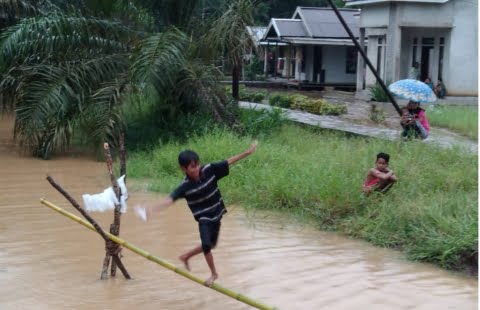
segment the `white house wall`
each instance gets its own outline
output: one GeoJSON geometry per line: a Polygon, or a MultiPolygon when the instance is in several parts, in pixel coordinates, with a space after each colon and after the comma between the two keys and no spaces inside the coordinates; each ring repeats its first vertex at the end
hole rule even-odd
{"type": "Polygon", "coordinates": [[[396,17],[400,26],[415,27],[445,27],[453,24],[454,16],[453,5],[459,1],[462,2],[462,0],[451,0],[444,4],[434,4],[414,3],[410,2],[406,3],[384,3],[364,6],[361,13],[360,23],[360,27],[364,28],[383,27],[387,27],[390,23],[390,10],[396,10],[396,17]],[[439,8],[435,10],[435,14],[432,14],[432,8],[439,8]]]}
{"type": "Polygon", "coordinates": [[[383,3],[373,6],[368,6],[367,9],[362,10],[360,16],[360,27],[364,28],[377,27],[387,27],[389,22],[389,3],[383,3]]]}
{"type": "Polygon", "coordinates": [[[452,26],[453,24],[454,13],[456,13],[453,8],[453,4],[461,0],[451,0],[443,4],[408,3],[397,4],[398,24],[402,27],[418,27],[441,28],[452,26]],[[432,13],[432,9],[434,9],[434,14],[432,13]]]}
{"type": "Polygon", "coordinates": [[[444,74],[444,81],[448,92],[458,95],[478,95],[478,24],[477,5],[473,5],[470,1],[460,1],[456,0],[454,4],[455,15],[454,20],[455,27],[451,31],[450,42],[447,46],[449,55],[449,63],[445,64],[448,69],[444,74]]]}
{"type": "Polygon", "coordinates": [[[343,46],[322,46],[322,57],[323,55],[322,63],[322,67],[325,71],[325,83],[347,83],[356,84],[356,73],[350,74],[346,74],[346,61],[347,47],[343,46]]]}

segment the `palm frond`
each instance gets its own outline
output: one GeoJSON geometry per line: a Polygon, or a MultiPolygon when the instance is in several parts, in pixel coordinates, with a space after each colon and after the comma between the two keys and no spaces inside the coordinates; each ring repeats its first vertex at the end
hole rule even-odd
{"type": "Polygon", "coordinates": [[[191,102],[199,104],[209,111],[217,122],[232,125],[235,123],[235,117],[225,109],[226,97],[224,91],[220,88],[218,78],[222,73],[215,67],[210,65],[206,65],[198,61],[191,61],[186,64],[181,73],[182,77],[177,83],[177,90],[179,98],[191,102]]]}
{"type": "Polygon", "coordinates": [[[86,18],[78,16],[67,16],[59,14],[54,15],[24,19],[20,23],[5,30],[0,37],[0,54],[2,58],[2,63],[4,68],[9,66],[17,61],[22,60],[33,55],[42,60],[47,57],[54,57],[62,59],[68,59],[80,51],[86,51],[109,54],[115,52],[124,52],[130,50],[132,41],[136,40],[138,34],[130,29],[116,22],[108,21],[95,18],[86,18]]]}
{"type": "Polygon", "coordinates": [[[31,68],[35,78],[22,86],[19,90],[20,96],[16,109],[15,137],[20,137],[20,142],[35,149],[34,153],[39,153],[44,156],[54,150],[60,145],[68,145],[70,141],[68,135],[71,131],[67,130],[78,119],[82,112],[88,108],[88,103],[93,91],[101,84],[114,79],[118,76],[126,74],[128,67],[128,58],[124,53],[90,60],[79,66],[74,66],[68,63],[61,66],[42,64],[31,68]]]}
{"type": "Polygon", "coordinates": [[[184,33],[174,28],[164,32],[153,35],[142,41],[139,46],[131,68],[134,82],[142,86],[146,89],[153,89],[159,98],[170,91],[176,81],[179,69],[183,66],[185,59],[184,55],[187,48],[187,38],[184,33]]]}
{"type": "Polygon", "coordinates": [[[233,0],[230,4],[227,10],[215,21],[214,21],[210,31],[206,36],[207,41],[218,48],[222,55],[228,55],[234,64],[236,64],[240,62],[245,51],[255,47],[251,37],[247,31],[247,26],[251,26],[254,22],[253,15],[253,2],[250,0],[233,0]]]}
{"type": "Polygon", "coordinates": [[[83,113],[80,121],[86,135],[88,135],[88,140],[94,145],[100,145],[100,143],[105,141],[114,146],[118,146],[118,138],[121,131],[125,132],[125,124],[122,116],[119,107],[126,92],[129,83],[128,76],[125,74],[118,78],[102,84],[101,88],[94,92],[90,99],[87,110],[83,113]]]}

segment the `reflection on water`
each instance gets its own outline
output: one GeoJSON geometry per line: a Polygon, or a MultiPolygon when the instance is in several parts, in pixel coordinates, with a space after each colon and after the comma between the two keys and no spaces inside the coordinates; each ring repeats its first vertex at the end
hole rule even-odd
{"type": "MultiPolygon", "coordinates": [[[[250,309],[248,306],[190,281],[125,249],[123,261],[134,280],[126,281],[119,271],[116,278],[103,281],[99,280],[104,251],[103,241],[97,234],[41,205],[38,198],[44,197],[73,213],[78,214],[45,180],[46,173],[50,174],[79,201],[82,193],[97,193],[110,184],[105,165],[85,159],[68,157],[45,161],[17,155],[12,149],[5,134],[8,127],[4,120],[0,120],[0,166],[3,177],[0,182],[0,309],[250,309]]],[[[224,219],[219,245],[214,253],[220,277],[220,284],[281,309],[477,309],[477,280],[452,274],[429,265],[405,262],[397,252],[373,247],[365,243],[290,223],[285,219],[259,212],[247,215],[238,207],[230,207],[228,215],[224,219]]],[[[122,217],[121,237],[169,261],[177,263],[176,257],[185,250],[197,244],[199,239],[196,225],[187,207],[182,202],[177,204],[144,225],[129,212],[122,217]]],[[[198,256],[190,262],[194,273],[205,278],[210,274],[202,256],[198,256]]],[[[153,200],[155,195],[139,191],[131,193],[129,205],[134,205],[136,201],[153,200]]],[[[112,213],[93,214],[103,228],[107,228],[112,220],[112,213]]]]}

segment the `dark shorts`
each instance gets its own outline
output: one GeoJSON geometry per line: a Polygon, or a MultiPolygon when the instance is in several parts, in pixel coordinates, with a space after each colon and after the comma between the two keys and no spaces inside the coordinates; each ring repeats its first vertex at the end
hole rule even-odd
{"type": "Polygon", "coordinates": [[[218,240],[220,229],[221,223],[220,219],[219,221],[211,222],[203,222],[199,223],[199,229],[202,247],[202,249],[205,254],[209,253],[211,249],[215,248],[216,245],[218,240]]]}

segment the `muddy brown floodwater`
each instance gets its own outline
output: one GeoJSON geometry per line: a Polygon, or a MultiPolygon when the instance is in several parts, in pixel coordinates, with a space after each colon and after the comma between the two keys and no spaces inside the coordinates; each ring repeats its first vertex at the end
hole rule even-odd
{"type": "MultiPolygon", "coordinates": [[[[0,183],[0,309],[251,309],[246,305],[190,281],[125,249],[123,261],[134,280],[125,280],[119,271],[116,278],[103,281],[99,279],[104,253],[104,243],[97,234],[40,204],[39,199],[43,197],[73,213],[78,214],[45,180],[47,172],[80,202],[82,193],[98,193],[109,185],[105,164],[85,158],[64,157],[46,161],[19,155],[10,142],[11,120],[3,118],[0,122],[0,167],[2,174],[0,183]]],[[[366,243],[300,225],[281,217],[262,212],[246,213],[239,207],[230,207],[228,215],[224,219],[218,248],[214,251],[220,284],[270,305],[285,309],[477,309],[478,283],[476,279],[448,272],[427,264],[407,262],[399,252],[374,247],[366,243]]],[[[176,264],[178,254],[197,244],[199,238],[196,225],[187,207],[182,202],[177,204],[144,225],[130,211],[122,217],[121,236],[130,242],[176,264]]],[[[130,191],[129,211],[136,202],[155,199],[159,196],[141,191],[130,191]]],[[[208,277],[208,269],[202,256],[192,259],[192,272],[201,277],[208,277]]],[[[110,212],[93,214],[103,228],[107,228],[114,216],[110,212]]]]}

